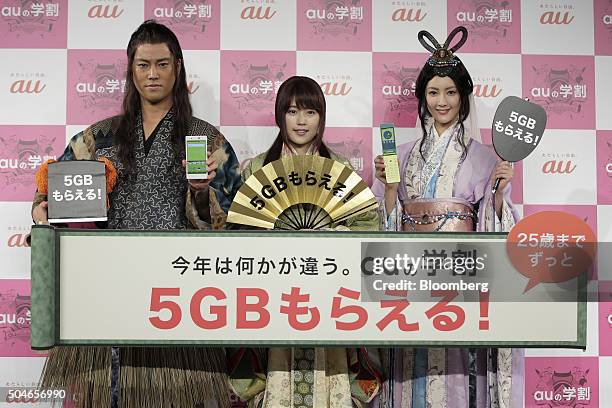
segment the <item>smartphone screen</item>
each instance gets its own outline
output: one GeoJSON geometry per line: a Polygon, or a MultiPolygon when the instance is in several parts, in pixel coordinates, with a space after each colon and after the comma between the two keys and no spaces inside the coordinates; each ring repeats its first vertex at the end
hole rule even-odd
{"type": "Polygon", "coordinates": [[[396,143],[395,139],[394,126],[390,124],[381,124],[380,126],[381,138],[383,154],[384,155],[396,154],[396,143]]]}
{"type": "Polygon", "coordinates": [[[186,136],[186,163],[187,178],[192,179],[203,179],[207,178],[207,167],[206,163],[207,157],[207,141],[205,136],[186,136]]]}
{"type": "Polygon", "coordinates": [[[400,173],[397,155],[395,133],[393,124],[381,124],[380,128],[383,157],[385,164],[385,176],[387,183],[396,183],[400,182],[400,173]]]}

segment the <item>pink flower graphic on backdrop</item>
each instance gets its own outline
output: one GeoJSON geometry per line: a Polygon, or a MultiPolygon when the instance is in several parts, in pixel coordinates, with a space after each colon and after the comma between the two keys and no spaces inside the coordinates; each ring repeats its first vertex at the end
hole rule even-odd
{"type": "Polygon", "coordinates": [[[178,37],[184,49],[215,49],[219,47],[220,35],[220,0],[202,0],[198,1],[178,0],[171,2],[160,0],[146,0],[145,5],[146,9],[145,14],[148,18],[154,18],[159,22],[169,27],[178,37]]]}
{"type": "Polygon", "coordinates": [[[230,88],[230,92],[237,107],[244,115],[248,115],[252,112],[265,112],[274,106],[276,92],[286,77],[286,73],[287,63],[270,61],[270,63],[263,65],[257,65],[251,64],[247,59],[231,64],[234,70],[233,82],[230,88]]]}
{"type": "Polygon", "coordinates": [[[118,103],[120,104],[123,99],[123,94],[125,91],[125,75],[127,68],[127,64],[122,58],[110,63],[106,64],[90,59],[78,62],[81,70],[76,87],[77,96],[81,99],[82,108],[93,114],[96,110],[111,110],[116,108],[118,103]]]}
{"type": "Polygon", "coordinates": [[[448,3],[448,25],[449,33],[456,25],[464,25],[468,30],[469,34],[467,43],[462,52],[491,52],[520,53],[520,3],[515,0],[455,0],[448,3]]]}
{"type": "Polygon", "coordinates": [[[536,405],[542,405],[548,407],[561,407],[582,408],[590,405],[590,390],[588,376],[590,369],[583,370],[581,367],[573,367],[570,371],[564,372],[555,371],[550,366],[541,371],[535,368],[535,370],[539,378],[535,388],[534,398],[536,405]]]}
{"type": "Polygon", "coordinates": [[[340,50],[365,51],[371,49],[371,1],[365,0],[304,0],[298,2],[298,50],[340,50]]]}
{"type": "Polygon", "coordinates": [[[382,98],[384,99],[385,103],[384,121],[393,123],[399,126],[414,126],[416,122],[418,102],[414,95],[415,83],[421,69],[414,67],[408,67],[398,63],[392,63],[390,64],[383,64],[384,71],[380,74],[382,98]]]}
{"type": "Polygon", "coordinates": [[[54,145],[57,141],[57,137],[42,134],[31,138],[23,138],[15,134],[0,135],[0,184],[2,187],[3,193],[0,198],[5,199],[22,199],[24,192],[30,198],[35,190],[34,183],[34,175],[40,165],[47,159],[55,159],[54,149],[54,145]]]}
{"type": "Polygon", "coordinates": [[[324,140],[328,147],[334,152],[347,159],[352,167],[369,186],[372,182],[372,166],[371,162],[372,148],[372,134],[370,128],[330,128],[325,129],[324,140]]]}
{"type": "Polygon", "coordinates": [[[0,15],[0,34],[3,38],[2,48],[32,48],[65,47],[67,42],[67,0],[41,0],[37,1],[27,0],[4,0],[2,4],[2,11],[0,15]]]}
{"type": "Polygon", "coordinates": [[[548,114],[547,128],[590,129],[595,128],[595,81],[594,56],[581,56],[523,55],[522,60],[523,96],[542,106],[548,114]]]}
{"type": "Polygon", "coordinates": [[[16,357],[39,356],[39,354],[32,351],[30,345],[30,328],[31,318],[30,305],[29,280],[4,280],[1,288],[0,286],[0,356],[5,357],[16,357]]]}

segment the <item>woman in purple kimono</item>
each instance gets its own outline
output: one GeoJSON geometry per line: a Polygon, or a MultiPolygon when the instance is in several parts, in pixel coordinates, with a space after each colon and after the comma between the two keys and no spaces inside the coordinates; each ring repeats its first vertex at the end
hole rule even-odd
{"type": "MultiPolygon", "coordinates": [[[[510,181],[514,175],[510,163],[500,161],[492,150],[479,142],[479,131],[474,117],[473,88],[472,80],[461,60],[453,54],[467,40],[467,30],[463,27],[456,27],[442,46],[426,31],[419,32],[419,40],[423,46],[433,53],[420,72],[415,88],[422,136],[419,140],[399,146],[398,153],[401,183],[386,183],[385,166],[382,155],[375,158],[376,178],[373,190],[379,201],[383,230],[414,231],[508,231],[516,221],[517,215],[510,199],[510,181]],[[456,45],[449,49],[450,42],[458,32],[463,36],[456,45]],[[492,188],[497,178],[501,179],[496,192],[492,194],[492,188]]],[[[522,350],[506,349],[416,349],[404,348],[391,350],[389,377],[385,388],[389,406],[419,408],[522,407],[522,350]]]]}

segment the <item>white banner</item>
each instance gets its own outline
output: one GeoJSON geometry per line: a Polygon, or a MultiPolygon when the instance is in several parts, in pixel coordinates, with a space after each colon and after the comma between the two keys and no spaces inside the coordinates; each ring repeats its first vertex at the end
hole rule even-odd
{"type": "Polygon", "coordinates": [[[38,237],[40,228],[35,228],[33,237],[33,326],[45,320],[56,320],[56,341],[60,344],[250,344],[471,345],[564,345],[570,347],[584,347],[584,327],[578,329],[578,322],[584,319],[584,304],[578,301],[576,281],[562,283],[566,296],[564,301],[551,288],[560,285],[541,283],[526,291],[529,279],[515,271],[507,260],[505,242],[501,233],[489,236],[440,234],[423,237],[407,234],[354,233],[293,233],[263,232],[185,233],[52,230],[59,238],[58,264],[59,314],[53,317],[53,311],[36,312],[44,295],[38,290],[44,279],[38,268],[43,250],[38,237]],[[445,253],[436,270],[424,269],[429,247],[436,254],[445,253]],[[410,268],[393,275],[406,259],[412,259],[410,268]]]}

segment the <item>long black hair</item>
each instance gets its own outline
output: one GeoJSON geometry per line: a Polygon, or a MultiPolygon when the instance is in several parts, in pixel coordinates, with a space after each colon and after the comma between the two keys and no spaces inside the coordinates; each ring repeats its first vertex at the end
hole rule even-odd
{"type": "Polygon", "coordinates": [[[135,131],[138,116],[141,111],[141,99],[133,80],[133,66],[135,54],[138,47],[143,44],[166,44],[174,58],[175,80],[172,92],[173,108],[173,117],[174,127],[171,139],[176,160],[180,160],[184,151],[183,138],[188,132],[191,123],[192,113],[192,108],[190,103],[182,50],[175,34],[167,27],[152,20],[147,20],[132,34],[127,47],[128,62],[127,67],[125,93],[122,108],[123,109],[116,136],[118,145],[118,156],[127,176],[135,174],[135,148],[136,144],[135,131]]]}
{"type": "Polygon", "coordinates": [[[318,149],[319,155],[323,157],[331,158],[330,151],[322,141],[325,127],[326,104],[324,95],[318,83],[309,77],[301,76],[293,76],[288,79],[279,87],[276,98],[275,105],[275,119],[276,123],[279,128],[279,133],[269,150],[264,161],[264,165],[281,157],[282,148],[284,143],[288,143],[288,139],[285,116],[293,100],[299,109],[314,109],[319,115],[319,124],[317,134],[313,142],[318,149]]]}
{"type": "Polygon", "coordinates": [[[447,76],[452,79],[459,93],[460,99],[460,105],[458,117],[458,122],[459,130],[456,136],[459,143],[462,149],[462,158],[464,158],[466,153],[466,147],[464,139],[465,129],[463,122],[466,120],[470,112],[470,96],[473,91],[473,82],[469,73],[462,62],[453,67],[449,70],[445,70],[443,74],[437,71],[427,61],[420,72],[415,85],[415,95],[418,101],[418,114],[420,119],[423,136],[420,143],[419,150],[422,158],[425,158],[422,151],[425,140],[428,136],[426,126],[426,120],[431,115],[427,107],[426,90],[429,81],[436,76],[447,76]]]}

